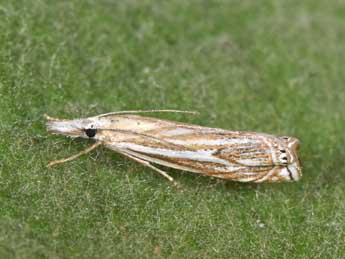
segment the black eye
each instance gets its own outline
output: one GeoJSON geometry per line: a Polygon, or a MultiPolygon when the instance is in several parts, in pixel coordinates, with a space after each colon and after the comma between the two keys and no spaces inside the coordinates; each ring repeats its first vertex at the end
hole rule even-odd
{"type": "Polygon", "coordinates": [[[93,128],[89,128],[84,130],[86,135],[90,138],[94,137],[96,135],[97,129],[93,128]]]}
{"type": "Polygon", "coordinates": [[[286,151],[284,150],[280,150],[281,153],[286,153],[286,151]]]}

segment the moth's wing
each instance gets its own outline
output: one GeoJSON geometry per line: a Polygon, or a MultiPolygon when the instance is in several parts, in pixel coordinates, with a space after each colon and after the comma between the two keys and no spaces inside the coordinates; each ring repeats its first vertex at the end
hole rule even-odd
{"type": "MultiPolygon", "coordinates": [[[[239,149],[244,155],[238,152],[233,153],[229,152],[231,147],[244,147],[243,143],[241,144],[240,138],[231,137],[223,134],[215,134],[215,132],[209,132],[197,130],[193,130],[182,128],[175,128],[174,134],[170,129],[169,134],[164,134],[164,130],[160,130],[160,134],[149,132],[141,133],[125,131],[117,132],[118,139],[107,143],[106,145],[115,151],[120,150],[137,158],[153,163],[182,170],[194,172],[225,179],[239,181],[255,181],[265,176],[272,167],[258,161],[256,166],[252,161],[244,161],[250,158],[249,154],[254,153],[249,149],[246,151],[239,149]],[[119,139],[119,134],[126,135],[119,139]]],[[[246,144],[253,147],[254,141],[246,144]]]]}
{"type": "Polygon", "coordinates": [[[224,159],[240,166],[251,167],[268,167],[278,165],[274,158],[275,154],[269,146],[265,143],[255,142],[245,143],[231,145],[227,145],[216,150],[213,155],[220,158],[224,159]]]}
{"type": "Polygon", "coordinates": [[[264,178],[273,167],[249,167],[234,165],[229,163],[225,160],[220,159],[216,160],[212,155],[196,152],[198,153],[190,153],[187,151],[172,152],[166,153],[152,149],[148,147],[143,147],[126,143],[120,142],[112,145],[112,149],[116,151],[120,148],[121,152],[119,153],[125,153],[142,160],[152,163],[181,170],[187,171],[229,180],[245,182],[256,181],[264,178]]]}
{"type": "Polygon", "coordinates": [[[203,162],[201,161],[194,161],[195,157],[190,156],[198,156],[193,150],[182,145],[173,144],[162,139],[147,135],[128,131],[126,132],[121,131],[117,133],[124,136],[121,138],[111,141],[103,142],[107,147],[117,152],[128,155],[147,162],[161,165],[181,170],[194,172],[197,173],[204,173],[203,162]]]}
{"type": "Polygon", "coordinates": [[[263,166],[268,167],[270,166],[281,165],[277,159],[278,154],[276,148],[274,147],[276,139],[274,136],[248,132],[228,131],[218,129],[188,126],[184,125],[182,127],[178,127],[171,129],[167,129],[159,131],[159,138],[173,144],[182,146],[191,150],[199,151],[203,151],[207,150],[210,156],[227,161],[233,165],[245,167],[259,167],[263,166]]]}

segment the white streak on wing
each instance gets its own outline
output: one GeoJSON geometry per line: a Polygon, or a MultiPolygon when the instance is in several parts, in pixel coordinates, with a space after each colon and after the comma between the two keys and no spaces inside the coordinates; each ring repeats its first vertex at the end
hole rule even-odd
{"type": "Polygon", "coordinates": [[[216,145],[228,145],[247,144],[256,144],[258,141],[254,139],[236,138],[232,138],[214,139],[201,138],[199,139],[188,139],[184,140],[174,139],[169,140],[169,142],[171,142],[175,144],[183,145],[187,144],[206,145],[211,145],[209,146],[216,145]]]}
{"type": "Polygon", "coordinates": [[[160,134],[162,135],[167,136],[174,136],[187,134],[191,134],[195,132],[195,130],[183,128],[177,128],[175,129],[170,130],[166,131],[164,131],[160,134]]]}
{"type": "Polygon", "coordinates": [[[126,142],[119,142],[114,145],[114,146],[122,149],[129,149],[134,151],[141,152],[148,154],[155,154],[164,156],[172,158],[180,158],[194,160],[199,161],[219,163],[225,165],[231,165],[228,161],[215,157],[212,155],[213,151],[206,150],[188,151],[180,151],[158,148],[148,147],[135,144],[126,142]]]}

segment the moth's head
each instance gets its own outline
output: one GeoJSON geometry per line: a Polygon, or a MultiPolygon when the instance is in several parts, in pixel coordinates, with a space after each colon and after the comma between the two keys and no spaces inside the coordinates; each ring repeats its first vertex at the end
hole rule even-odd
{"type": "Polygon", "coordinates": [[[93,138],[97,139],[97,130],[100,126],[98,121],[93,117],[82,119],[76,119],[72,120],[60,119],[55,118],[45,115],[46,120],[47,119],[46,125],[48,131],[54,134],[58,134],[74,138],[78,137],[87,138],[93,138]]]}

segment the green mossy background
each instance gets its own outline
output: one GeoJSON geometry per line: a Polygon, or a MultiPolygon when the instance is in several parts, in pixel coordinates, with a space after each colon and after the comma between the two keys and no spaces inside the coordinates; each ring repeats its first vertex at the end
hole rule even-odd
{"type": "Polygon", "coordinates": [[[180,0],[164,1],[130,0],[45,1],[41,0],[3,1],[0,6],[0,258],[265,258],[342,258],[345,254],[345,117],[344,113],[345,93],[345,1],[250,1],[188,1],[180,0]],[[255,185],[225,182],[189,173],[168,169],[169,173],[180,183],[182,189],[177,189],[155,172],[103,148],[50,170],[45,167],[48,161],[71,155],[90,145],[87,140],[72,140],[45,132],[43,113],[67,119],[120,110],[161,108],[196,110],[202,115],[162,114],[153,116],[209,126],[295,136],[302,141],[300,156],[303,162],[303,179],[297,183],[255,185]]]}

